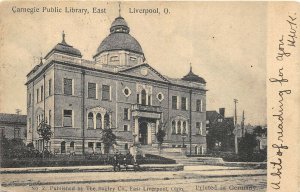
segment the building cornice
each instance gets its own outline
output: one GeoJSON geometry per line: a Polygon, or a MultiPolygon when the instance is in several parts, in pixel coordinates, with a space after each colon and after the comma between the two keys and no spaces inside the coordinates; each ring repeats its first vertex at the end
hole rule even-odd
{"type": "Polygon", "coordinates": [[[25,83],[25,85],[27,85],[35,80],[41,75],[52,65],[56,63],[58,64],[65,65],[73,67],[80,69],[89,70],[95,72],[95,71],[98,72],[104,73],[116,76],[123,76],[146,81],[150,81],[164,84],[168,85],[190,89],[194,90],[205,91],[205,92],[209,90],[206,89],[193,87],[176,84],[168,81],[166,82],[167,81],[150,80],[146,78],[129,75],[130,74],[118,73],[109,71],[98,69],[88,67],[79,65],[78,64],[74,64],[67,62],[52,60],[44,66],[44,68],[40,71],[32,78],[25,83]]]}

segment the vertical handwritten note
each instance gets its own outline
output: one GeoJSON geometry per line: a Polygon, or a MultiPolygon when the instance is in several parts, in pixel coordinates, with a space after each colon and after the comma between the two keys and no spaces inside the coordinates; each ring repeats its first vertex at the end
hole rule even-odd
{"type": "MultiPolygon", "coordinates": [[[[280,28],[276,29],[277,31],[276,35],[278,35],[277,40],[277,50],[273,54],[273,58],[269,59],[272,61],[272,70],[276,72],[267,78],[271,87],[271,92],[275,101],[271,103],[271,121],[273,126],[269,130],[274,137],[270,143],[273,150],[270,150],[272,154],[269,154],[270,159],[268,168],[270,169],[269,176],[269,188],[280,191],[291,191],[287,189],[282,190],[282,179],[288,175],[285,167],[286,163],[284,162],[286,153],[290,146],[286,143],[289,139],[286,133],[293,128],[287,126],[288,123],[286,111],[291,110],[287,108],[286,103],[290,98],[293,93],[293,89],[290,78],[286,72],[296,57],[298,38],[297,34],[298,24],[297,12],[288,12],[285,16],[281,17],[278,23],[281,23],[280,28]]],[[[273,24],[272,26],[277,26],[273,24]]],[[[272,55],[272,53],[268,55],[272,55]]]]}

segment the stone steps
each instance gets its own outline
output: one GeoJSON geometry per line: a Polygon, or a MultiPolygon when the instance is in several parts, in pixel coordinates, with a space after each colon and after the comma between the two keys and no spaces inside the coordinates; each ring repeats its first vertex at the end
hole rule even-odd
{"type": "Polygon", "coordinates": [[[185,165],[223,165],[224,163],[222,159],[221,158],[203,157],[188,157],[183,154],[180,152],[174,152],[166,151],[162,150],[161,154],[158,149],[151,146],[142,146],[142,149],[145,154],[151,154],[160,156],[171,159],[175,160],[176,162],[177,163],[185,165]]]}

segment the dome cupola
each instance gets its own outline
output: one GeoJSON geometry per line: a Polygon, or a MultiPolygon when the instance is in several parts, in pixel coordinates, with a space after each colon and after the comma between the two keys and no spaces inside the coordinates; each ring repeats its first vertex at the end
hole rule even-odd
{"type": "Polygon", "coordinates": [[[188,74],[183,77],[182,80],[187,81],[199,83],[206,84],[206,81],[204,80],[205,79],[197,75],[192,72],[192,66],[190,66],[190,70],[188,74]]]}
{"type": "Polygon", "coordinates": [[[116,18],[113,22],[111,26],[110,31],[112,33],[121,32],[125,33],[129,33],[130,29],[128,26],[127,22],[125,21],[123,17],[120,16],[116,18]]]}
{"type": "Polygon", "coordinates": [[[129,34],[130,29],[127,23],[123,17],[119,16],[112,22],[110,29],[110,33],[100,44],[94,57],[96,63],[114,65],[134,65],[143,63],[144,59],[144,54],[141,46],[135,38],[129,34]]]}
{"type": "Polygon", "coordinates": [[[45,57],[46,60],[51,55],[54,53],[58,53],[65,54],[70,56],[77,57],[81,58],[82,56],[80,51],[72,46],[66,43],[65,38],[65,34],[63,31],[62,36],[62,42],[57,44],[45,57]]]}

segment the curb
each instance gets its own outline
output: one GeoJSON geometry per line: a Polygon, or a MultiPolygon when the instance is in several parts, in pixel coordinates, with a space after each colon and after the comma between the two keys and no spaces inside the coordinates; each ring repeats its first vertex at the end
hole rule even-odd
{"type": "MultiPolygon", "coordinates": [[[[30,173],[58,173],[79,172],[112,172],[114,171],[113,166],[86,166],[84,167],[45,167],[25,168],[1,168],[0,170],[0,174],[11,174],[30,173]]],[[[183,171],[185,167],[181,164],[145,164],[140,166],[142,172],[143,171],[183,171]]],[[[133,171],[133,169],[129,169],[129,171],[133,171]]]]}

